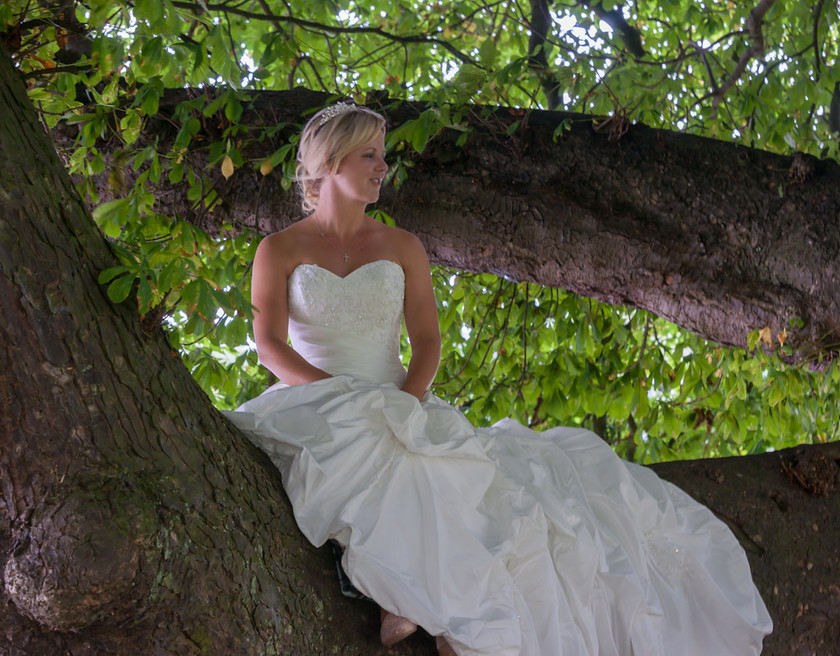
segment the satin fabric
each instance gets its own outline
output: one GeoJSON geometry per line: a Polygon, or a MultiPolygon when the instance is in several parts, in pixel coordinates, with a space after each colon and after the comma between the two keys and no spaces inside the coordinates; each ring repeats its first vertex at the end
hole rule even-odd
{"type": "Polygon", "coordinates": [[[434,635],[444,634],[460,656],[747,656],[758,653],[773,624],[751,579],[746,556],[729,530],[710,511],[649,470],[620,460],[596,434],[571,427],[536,433],[511,420],[477,430],[456,409],[430,394],[421,402],[398,388],[405,374],[398,353],[404,277],[399,264],[380,259],[342,279],[314,265],[298,266],[289,281],[290,333],[295,349],[334,377],[306,385],[277,385],[229,415],[271,458],[280,471],[300,529],[315,546],[335,537],[345,548],[344,565],[353,585],[391,612],[411,618],[434,635]]]}

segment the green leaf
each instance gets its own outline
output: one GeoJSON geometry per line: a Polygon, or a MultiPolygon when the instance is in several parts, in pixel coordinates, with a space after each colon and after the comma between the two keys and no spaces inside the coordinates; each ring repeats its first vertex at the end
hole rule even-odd
{"type": "Polygon", "coordinates": [[[120,303],[126,299],[131,291],[134,282],[136,278],[131,275],[124,275],[118,278],[117,278],[108,286],[107,293],[111,301],[115,303],[120,303]]]}
{"type": "MultiPolygon", "coordinates": [[[[141,54],[144,60],[144,65],[148,68],[152,68],[156,65],[160,64],[163,56],[164,48],[164,43],[162,37],[156,36],[145,41],[141,49],[141,54]]],[[[147,0],[153,2],[156,0],[147,0]]]]}
{"type": "Polygon", "coordinates": [[[128,220],[131,210],[131,198],[119,198],[101,204],[93,210],[92,215],[95,221],[107,236],[113,239],[117,238],[121,234],[123,223],[128,220]]]}
{"type": "Polygon", "coordinates": [[[158,112],[159,106],[159,101],[163,94],[164,89],[163,82],[160,76],[155,76],[139,90],[136,103],[139,104],[143,112],[147,116],[153,116],[158,112]]]}
{"type": "Polygon", "coordinates": [[[166,291],[179,287],[188,280],[188,273],[186,265],[180,258],[171,262],[163,268],[158,279],[158,285],[161,290],[166,291]]]}
{"type": "Polygon", "coordinates": [[[571,123],[570,119],[563,119],[557,126],[554,131],[552,135],[552,141],[556,142],[561,135],[565,132],[571,130],[571,123]]]}
{"type": "Polygon", "coordinates": [[[111,267],[101,271],[98,277],[98,284],[104,284],[110,281],[118,275],[128,272],[130,268],[124,265],[120,265],[111,267]]]}
{"type": "Polygon", "coordinates": [[[137,295],[139,310],[141,314],[145,314],[151,308],[153,297],[153,291],[149,282],[144,276],[139,278],[137,295]]]}
{"type": "Polygon", "coordinates": [[[134,0],[134,14],[137,19],[153,24],[159,21],[164,15],[164,8],[161,0],[134,0]]]}
{"type": "Polygon", "coordinates": [[[479,58],[483,66],[487,68],[492,68],[498,54],[496,43],[493,39],[487,38],[482,43],[479,49],[479,58]]]}

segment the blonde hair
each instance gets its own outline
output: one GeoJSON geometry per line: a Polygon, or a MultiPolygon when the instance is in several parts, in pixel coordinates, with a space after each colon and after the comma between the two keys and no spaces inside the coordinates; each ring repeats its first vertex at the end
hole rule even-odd
{"type": "Polygon", "coordinates": [[[366,107],[353,104],[342,107],[334,105],[321,110],[310,118],[303,130],[298,148],[297,156],[296,179],[300,189],[303,210],[307,213],[314,211],[319,199],[321,182],[328,174],[336,172],[343,159],[352,151],[386,131],[385,117],[366,107]]]}

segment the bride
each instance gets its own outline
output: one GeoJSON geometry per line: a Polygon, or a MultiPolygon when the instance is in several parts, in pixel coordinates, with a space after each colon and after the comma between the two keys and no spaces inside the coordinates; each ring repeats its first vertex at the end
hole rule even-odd
{"type": "Polygon", "coordinates": [[[420,626],[436,637],[439,653],[463,656],[744,656],[758,654],[772,621],[752,581],[746,556],[731,533],[710,511],[645,468],[621,461],[598,436],[578,428],[557,428],[537,434],[511,420],[476,430],[458,411],[428,392],[440,358],[440,337],[428,259],[418,238],[367,217],[365,207],[377,200],[386,171],[383,116],[361,106],[340,103],[315,114],[304,128],[298,152],[298,176],[306,218],[261,241],[253,267],[254,332],[261,362],[282,381],[230,416],[271,458],[280,471],[300,529],[315,546],[334,538],[345,548],[342,563],[354,586],[383,607],[382,641],[389,646],[420,626]],[[404,320],[413,353],[406,371],[399,360],[399,334],[404,320]]]}

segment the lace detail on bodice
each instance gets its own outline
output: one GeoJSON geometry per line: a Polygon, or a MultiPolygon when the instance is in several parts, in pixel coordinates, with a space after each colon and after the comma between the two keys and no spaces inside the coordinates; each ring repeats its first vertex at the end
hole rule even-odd
{"type": "Polygon", "coordinates": [[[289,277],[288,298],[290,316],[289,331],[293,347],[311,363],[332,374],[349,374],[367,381],[401,383],[405,373],[399,358],[399,343],[404,301],[404,273],[399,264],[389,260],[378,260],[364,265],[342,278],[315,264],[300,264],[289,277]]]}

